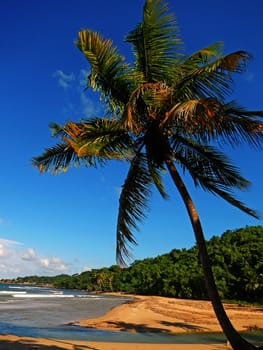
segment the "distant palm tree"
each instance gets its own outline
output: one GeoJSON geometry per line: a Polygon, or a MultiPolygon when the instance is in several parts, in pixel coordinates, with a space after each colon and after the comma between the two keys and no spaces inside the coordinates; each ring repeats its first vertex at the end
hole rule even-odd
{"type": "Polygon", "coordinates": [[[83,120],[77,123],[69,122],[62,126],[55,124],[50,125],[54,135],[61,138],[60,143],[48,149],[40,156],[33,158],[33,164],[42,172],[50,171],[54,174],[67,170],[70,165],[97,166],[113,159],[128,162],[130,167],[120,195],[117,225],[117,262],[123,266],[130,255],[129,244],[137,244],[132,230],[138,230],[138,223],[143,219],[153,184],[165,200],[167,196],[161,179],[166,169],[169,173],[184,203],[191,221],[206,282],[207,291],[218,320],[226,336],[234,349],[255,349],[255,347],[242,338],[233,327],[223,308],[215,283],[198,214],[188,191],[176,166],[189,173],[195,185],[223,199],[248,214],[257,217],[257,213],[247,207],[233,196],[233,191],[237,189],[245,189],[250,183],[240,175],[239,171],[216,146],[225,143],[235,146],[245,143],[254,146],[260,146],[262,139],[262,111],[250,112],[239,106],[233,101],[226,103],[225,99],[231,91],[232,73],[241,73],[245,68],[250,55],[242,50],[222,56],[222,43],[215,43],[187,57],[182,53],[182,43],[178,36],[178,27],[173,15],[168,12],[167,4],[161,0],[146,0],[143,10],[143,20],[126,36],[126,42],[131,44],[135,60],[132,66],[124,62],[124,58],[120,56],[110,40],[106,40],[98,33],[88,30],[83,30],[78,33],[77,46],[86,58],[91,69],[86,86],[99,92],[105,108],[104,116],[83,120]]]}

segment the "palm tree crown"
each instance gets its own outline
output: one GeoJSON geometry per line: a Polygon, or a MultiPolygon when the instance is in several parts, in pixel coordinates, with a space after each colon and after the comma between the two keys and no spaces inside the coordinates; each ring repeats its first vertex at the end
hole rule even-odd
{"type": "Polygon", "coordinates": [[[80,30],[76,45],[88,61],[91,70],[87,82],[87,86],[98,92],[105,105],[105,116],[83,120],[78,123],[69,122],[62,126],[51,124],[54,135],[61,138],[61,142],[55,146],[46,150],[43,155],[34,158],[33,163],[42,173],[51,170],[54,174],[67,170],[70,164],[82,164],[88,166],[96,166],[112,159],[123,160],[130,163],[130,169],[121,191],[117,230],[117,259],[122,265],[129,254],[127,243],[136,243],[132,230],[138,228],[138,223],[143,217],[151,189],[151,184],[155,185],[162,196],[167,198],[162,182],[162,175],[168,158],[188,172],[196,185],[222,198],[250,215],[257,217],[256,213],[234,198],[233,189],[245,189],[250,183],[240,175],[239,171],[216,146],[225,143],[235,146],[243,142],[259,147],[262,139],[262,111],[249,112],[233,101],[225,102],[232,88],[232,74],[243,72],[251,55],[244,51],[239,51],[222,56],[222,43],[218,42],[196,52],[188,57],[183,54],[183,46],[178,34],[177,20],[168,11],[167,4],[160,0],[147,0],[144,5],[142,21],[126,37],[126,41],[131,44],[134,56],[133,65],[126,63],[109,40],[104,39],[100,34],[89,30],[80,30]]]}

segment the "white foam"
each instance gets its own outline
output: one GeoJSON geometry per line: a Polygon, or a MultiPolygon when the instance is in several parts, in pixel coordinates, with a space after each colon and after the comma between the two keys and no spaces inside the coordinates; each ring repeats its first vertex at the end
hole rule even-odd
{"type": "Polygon", "coordinates": [[[16,291],[0,291],[0,294],[4,294],[13,295],[14,293],[17,294],[23,294],[23,295],[27,293],[26,291],[18,291],[20,292],[16,291]]]}
{"type": "Polygon", "coordinates": [[[58,294],[27,294],[15,293],[14,292],[13,297],[18,298],[71,298],[75,297],[74,295],[58,294]]]}
{"type": "Polygon", "coordinates": [[[21,289],[26,290],[39,289],[43,289],[42,287],[27,285],[19,286],[13,285],[9,285],[8,288],[11,289],[21,289]]]}

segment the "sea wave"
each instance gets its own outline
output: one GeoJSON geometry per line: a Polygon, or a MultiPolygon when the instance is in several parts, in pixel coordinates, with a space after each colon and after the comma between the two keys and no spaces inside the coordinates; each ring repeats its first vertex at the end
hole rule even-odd
{"type": "Polygon", "coordinates": [[[91,298],[95,300],[101,299],[101,296],[92,295],[84,291],[70,290],[63,290],[51,288],[47,288],[35,286],[25,285],[8,285],[0,284],[0,303],[7,302],[7,298],[11,300],[12,299],[31,299],[29,298],[36,299],[40,298],[42,299],[49,298],[47,299],[54,298],[91,298]]]}
{"type": "MultiPolygon", "coordinates": [[[[2,290],[4,291],[0,291],[0,294],[5,295],[5,294],[8,295],[13,295],[13,293],[14,295],[14,291],[2,290]]],[[[22,291],[18,292],[16,291],[15,293],[18,294],[23,294],[23,295],[27,293],[26,291],[22,291]]]]}
{"type": "Polygon", "coordinates": [[[54,294],[56,293],[48,294],[36,294],[30,293],[32,294],[27,293],[25,294],[19,293],[15,293],[11,295],[15,298],[74,298],[75,296],[76,295],[62,294],[54,294]]]}

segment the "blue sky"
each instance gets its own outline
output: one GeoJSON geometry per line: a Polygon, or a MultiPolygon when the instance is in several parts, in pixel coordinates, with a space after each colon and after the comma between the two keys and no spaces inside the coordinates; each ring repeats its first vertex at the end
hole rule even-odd
{"type": "MultiPolygon", "coordinates": [[[[55,177],[49,174],[41,175],[30,164],[31,157],[42,153],[45,148],[54,144],[47,125],[52,121],[62,123],[89,115],[99,115],[101,108],[91,92],[83,92],[83,84],[89,68],[87,63],[73,43],[80,29],[89,28],[100,32],[106,37],[111,38],[121,54],[131,60],[130,46],[122,39],[140,20],[144,0],[99,0],[95,1],[83,0],[8,0],[1,4],[0,22],[1,38],[0,72],[1,76],[0,93],[1,124],[0,239],[0,278],[21,276],[34,274],[45,275],[82,272],[83,270],[115,264],[115,231],[119,192],[127,170],[126,166],[117,162],[100,169],[71,169],[66,173],[55,177]]],[[[188,54],[216,41],[224,41],[226,53],[241,49],[249,51],[253,57],[245,74],[236,77],[233,97],[249,109],[262,110],[263,73],[262,64],[263,49],[262,42],[262,0],[245,1],[222,0],[216,8],[209,0],[194,1],[170,0],[169,7],[176,15],[181,31],[181,36],[188,54]]],[[[180,199],[168,178],[166,179],[167,190],[170,194],[170,201],[163,202],[157,193],[153,194],[150,211],[137,236],[138,246],[133,249],[134,260],[169,252],[172,248],[189,248],[195,244],[192,230],[180,199]]],[[[228,229],[234,229],[248,225],[262,225],[262,220],[253,219],[215,197],[194,189],[190,180],[185,179],[198,209],[207,239],[214,235],[219,235],[228,229]]],[[[238,198],[263,214],[262,194],[263,188],[261,177],[262,153],[245,147],[227,151],[230,157],[252,183],[248,191],[238,194],[238,198]]]]}

